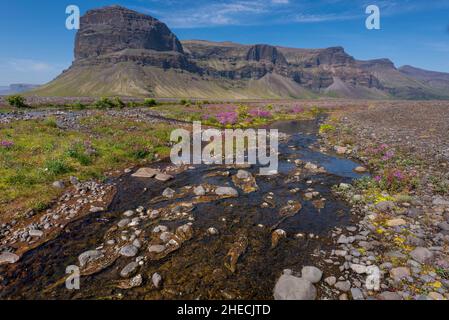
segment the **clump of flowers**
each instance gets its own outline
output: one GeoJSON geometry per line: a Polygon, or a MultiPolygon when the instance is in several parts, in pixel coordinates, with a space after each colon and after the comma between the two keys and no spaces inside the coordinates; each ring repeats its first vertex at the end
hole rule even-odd
{"type": "Polygon", "coordinates": [[[391,192],[398,192],[409,189],[408,190],[412,189],[416,187],[416,172],[405,172],[400,169],[396,168],[392,168],[384,170],[383,174],[374,177],[374,181],[378,183],[378,184],[382,189],[387,190],[391,192]]]}
{"type": "Polygon", "coordinates": [[[3,140],[0,142],[0,146],[7,149],[12,148],[14,146],[14,142],[5,140],[3,140]]]}
{"type": "Polygon", "coordinates": [[[238,119],[238,114],[235,112],[223,112],[216,115],[216,118],[221,125],[233,125],[237,123],[238,119]]]}
{"type": "Polygon", "coordinates": [[[396,152],[386,144],[381,144],[381,145],[374,147],[373,147],[366,149],[366,154],[371,160],[370,159],[370,164],[375,167],[379,167],[382,168],[389,165],[389,164],[393,163],[396,158],[396,152]]]}
{"type": "Polygon", "coordinates": [[[386,144],[382,144],[376,147],[368,148],[366,152],[371,155],[375,157],[378,157],[384,161],[387,161],[391,159],[395,156],[395,152],[392,150],[388,148],[390,147],[386,144]]]}
{"type": "Polygon", "coordinates": [[[249,115],[255,118],[272,118],[272,113],[270,111],[258,109],[253,109],[249,111],[249,115]]]}
{"type": "Polygon", "coordinates": [[[382,161],[388,161],[394,157],[395,156],[395,152],[391,150],[385,152],[382,158],[382,161]]]}
{"type": "Polygon", "coordinates": [[[305,111],[304,108],[303,108],[299,106],[295,106],[290,110],[294,113],[303,113],[305,111]]]}

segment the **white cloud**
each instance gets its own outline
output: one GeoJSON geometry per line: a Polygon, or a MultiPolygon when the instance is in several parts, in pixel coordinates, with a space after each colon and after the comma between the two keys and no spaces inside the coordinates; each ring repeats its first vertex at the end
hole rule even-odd
{"type": "MultiPolygon", "coordinates": [[[[329,21],[341,21],[361,18],[365,17],[365,8],[373,2],[369,0],[355,0],[351,1],[343,0],[228,0],[213,1],[198,0],[187,5],[184,0],[141,0],[150,1],[157,4],[156,8],[134,7],[138,10],[157,17],[173,28],[190,28],[232,25],[262,25],[268,22],[280,24],[287,23],[317,23],[329,21]]],[[[425,10],[429,8],[436,8],[443,9],[449,6],[449,2],[421,2],[414,0],[377,0],[376,3],[381,9],[382,16],[390,16],[409,12],[425,10]]]]}
{"type": "Polygon", "coordinates": [[[294,19],[296,22],[303,23],[313,23],[331,21],[342,21],[354,19],[358,18],[359,16],[347,14],[297,14],[294,19]]]}
{"type": "Polygon", "coordinates": [[[260,0],[254,1],[247,0],[246,1],[239,0],[226,3],[217,3],[209,4],[196,8],[167,13],[160,12],[161,20],[167,23],[170,27],[183,28],[189,28],[211,26],[236,25],[250,24],[251,17],[255,17],[269,12],[269,3],[260,0]]]}

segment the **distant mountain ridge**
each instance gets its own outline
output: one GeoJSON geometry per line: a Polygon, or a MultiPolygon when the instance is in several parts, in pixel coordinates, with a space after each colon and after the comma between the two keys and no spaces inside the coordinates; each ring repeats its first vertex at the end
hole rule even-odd
{"type": "Polygon", "coordinates": [[[0,86],[0,95],[9,95],[13,94],[22,93],[39,87],[39,85],[29,84],[11,84],[8,86],[0,86]]]}
{"type": "Polygon", "coordinates": [[[320,49],[300,49],[275,46],[266,44],[246,45],[229,42],[215,42],[198,40],[180,41],[165,24],[154,18],[119,6],[110,6],[89,11],[81,18],[81,27],[77,34],[75,44],[75,60],[70,68],[53,81],[36,90],[32,94],[55,96],[102,96],[106,95],[163,97],[170,98],[222,98],[243,99],[266,98],[312,98],[322,96],[382,99],[394,98],[409,99],[449,99],[449,74],[428,71],[410,67],[397,68],[389,59],[359,61],[345,52],[343,47],[320,49]]]}

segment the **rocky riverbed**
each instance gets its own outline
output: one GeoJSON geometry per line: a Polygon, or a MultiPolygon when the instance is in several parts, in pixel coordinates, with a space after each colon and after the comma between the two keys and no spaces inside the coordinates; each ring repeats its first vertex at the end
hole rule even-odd
{"type": "MultiPolygon", "coordinates": [[[[449,282],[448,235],[449,209],[446,143],[447,124],[443,120],[448,108],[437,104],[424,112],[416,106],[393,105],[388,108],[378,104],[363,110],[336,110],[323,124],[321,120],[276,123],[271,125],[282,132],[279,174],[271,177],[258,176],[258,166],[173,166],[162,161],[146,168],[129,169],[104,183],[92,182],[80,184],[74,178],[73,185],[54,207],[37,216],[30,215],[25,221],[3,224],[1,232],[0,298],[119,299],[352,299],[356,300],[447,299],[449,282]],[[81,290],[68,290],[65,285],[68,266],[75,266],[81,273],[81,290]],[[427,112],[441,116],[422,116],[422,121],[410,116],[410,107],[416,114],[427,112]]],[[[58,114],[58,125],[81,130],[76,114],[58,114]]],[[[157,121],[158,114],[148,114],[144,121],[157,121]]],[[[137,113],[128,116],[142,117],[137,113]]]]}
{"type": "Polygon", "coordinates": [[[340,299],[354,298],[365,299],[371,295],[362,282],[370,265],[377,265],[381,270],[379,299],[392,300],[446,300],[449,296],[449,257],[448,253],[449,229],[449,185],[447,148],[449,141],[447,137],[449,109],[444,105],[437,104],[425,108],[413,105],[379,106],[350,113],[342,112],[322,127],[323,143],[330,149],[364,162],[372,173],[372,178],[350,185],[339,185],[334,192],[353,205],[351,210],[362,219],[354,226],[334,232],[333,237],[338,248],[327,255],[329,262],[337,260],[344,261],[339,267],[347,276],[338,280],[348,281],[340,299]]]}
{"type": "MultiPolygon", "coordinates": [[[[317,142],[318,120],[272,124],[284,133],[280,149],[280,166],[278,176],[259,176],[257,166],[216,166],[176,167],[162,162],[151,167],[128,171],[108,184],[117,191],[110,205],[91,205],[89,213],[60,228],[60,234],[19,255],[11,244],[17,238],[32,242],[42,226],[38,225],[30,236],[28,227],[23,231],[7,232],[17,236],[4,239],[2,260],[1,297],[5,299],[29,298],[148,299],[293,299],[324,299],[336,296],[333,292],[345,292],[343,273],[335,261],[331,263],[323,257],[336,248],[332,235],[340,230],[352,230],[358,218],[350,213],[349,206],[335,195],[334,186],[349,184],[364,174],[353,171],[360,165],[340,157],[321,153],[317,142]],[[81,289],[72,291],[65,288],[66,270],[67,266],[77,266],[81,275],[81,289]],[[327,283],[332,276],[338,279],[330,290],[327,283]],[[21,236],[28,231],[28,237],[21,236]]],[[[59,210],[52,209],[39,220],[46,224],[59,210]]],[[[41,237],[47,237],[43,230],[41,237]]]]}

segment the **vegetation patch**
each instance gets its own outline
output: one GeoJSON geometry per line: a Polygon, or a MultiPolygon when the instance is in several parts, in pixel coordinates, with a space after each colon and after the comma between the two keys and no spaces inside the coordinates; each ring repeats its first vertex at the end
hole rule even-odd
{"type": "Polygon", "coordinates": [[[163,157],[169,155],[169,141],[170,133],[173,128],[165,123],[153,124],[139,122],[123,118],[106,116],[99,111],[97,115],[82,118],[80,122],[85,129],[78,131],[64,130],[57,127],[55,118],[49,118],[41,120],[17,121],[13,123],[0,125],[0,214],[13,210],[19,214],[29,209],[43,208],[62,192],[52,187],[52,183],[57,180],[67,180],[72,174],[83,180],[94,178],[101,179],[107,171],[114,170],[154,160],[156,155],[163,157]]]}

